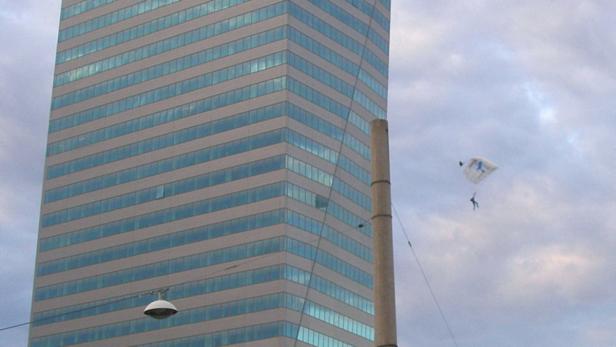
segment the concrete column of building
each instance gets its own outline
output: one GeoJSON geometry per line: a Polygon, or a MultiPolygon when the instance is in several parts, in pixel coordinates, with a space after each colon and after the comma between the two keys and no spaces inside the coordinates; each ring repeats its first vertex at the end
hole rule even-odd
{"type": "Polygon", "coordinates": [[[371,218],[373,230],[374,260],[374,294],[375,316],[375,347],[397,347],[397,342],[394,274],[392,228],[391,193],[389,151],[388,134],[388,124],[386,120],[378,119],[371,122],[371,173],[372,177],[371,190],[373,214],[371,218]]]}

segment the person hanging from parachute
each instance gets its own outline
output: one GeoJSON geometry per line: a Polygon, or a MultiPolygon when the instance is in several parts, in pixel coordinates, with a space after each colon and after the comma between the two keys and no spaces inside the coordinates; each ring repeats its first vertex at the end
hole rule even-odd
{"type": "Polygon", "coordinates": [[[479,205],[475,198],[476,197],[476,193],[477,192],[473,193],[473,195],[470,200],[473,205],[473,210],[477,210],[475,209],[479,208],[479,205]]]}
{"type": "MultiPolygon", "coordinates": [[[[463,172],[465,176],[468,180],[476,185],[480,183],[498,168],[498,166],[492,162],[486,159],[482,158],[471,158],[465,163],[459,160],[459,166],[464,168],[463,172]]],[[[477,191],[475,191],[472,196],[470,200],[473,206],[473,210],[479,209],[479,204],[476,198],[477,191]]]]}

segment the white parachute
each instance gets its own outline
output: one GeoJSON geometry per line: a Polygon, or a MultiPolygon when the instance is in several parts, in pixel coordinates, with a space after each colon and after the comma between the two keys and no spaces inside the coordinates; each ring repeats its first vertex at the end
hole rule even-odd
{"type": "Polygon", "coordinates": [[[478,184],[496,170],[498,167],[497,165],[489,160],[482,158],[470,158],[465,164],[461,162],[459,163],[464,166],[464,174],[467,179],[473,183],[478,184]]]}

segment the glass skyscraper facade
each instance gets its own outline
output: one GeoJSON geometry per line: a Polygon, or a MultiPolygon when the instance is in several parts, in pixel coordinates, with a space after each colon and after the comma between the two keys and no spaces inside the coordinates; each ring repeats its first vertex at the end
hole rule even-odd
{"type": "Polygon", "coordinates": [[[373,336],[372,272],[369,121],[386,117],[390,5],[389,0],[62,0],[62,5],[50,119],[29,344],[34,347],[81,345],[96,346],[372,346],[373,336]],[[166,321],[143,316],[143,309],[163,287],[180,312],[166,321]]]}

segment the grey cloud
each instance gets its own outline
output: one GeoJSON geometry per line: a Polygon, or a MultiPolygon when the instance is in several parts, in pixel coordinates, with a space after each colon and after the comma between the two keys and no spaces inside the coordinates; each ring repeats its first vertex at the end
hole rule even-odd
{"type": "MultiPolygon", "coordinates": [[[[60,6],[60,1],[0,1],[0,36],[2,40],[2,51],[0,55],[0,171],[2,179],[0,183],[0,272],[2,276],[0,287],[4,312],[0,319],[0,327],[28,321],[29,317],[33,278],[39,206],[40,202],[44,154],[50,97],[58,13],[60,6]]],[[[27,326],[6,331],[0,333],[0,344],[8,346],[26,346],[27,326]]]]}
{"type": "MultiPolygon", "coordinates": [[[[597,1],[497,1],[431,2],[394,2],[390,94],[390,114],[394,197],[461,346],[612,346],[616,338],[605,318],[614,316],[615,295],[609,290],[616,285],[613,226],[614,196],[614,115],[614,64],[615,42],[609,37],[614,28],[609,15],[616,8],[612,3],[597,1]],[[483,155],[497,161],[502,167],[479,188],[466,183],[455,163],[472,155],[483,155]],[[473,214],[468,199],[477,188],[481,209],[473,214]]],[[[404,242],[398,237],[397,258],[401,345],[436,346],[452,345],[404,242]]]]}

